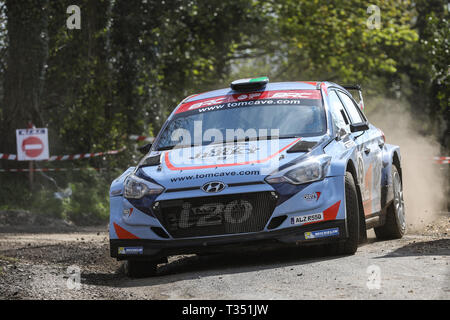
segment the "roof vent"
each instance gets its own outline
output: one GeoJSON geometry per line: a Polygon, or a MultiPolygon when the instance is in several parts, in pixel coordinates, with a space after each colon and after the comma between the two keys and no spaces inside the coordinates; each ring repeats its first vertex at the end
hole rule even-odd
{"type": "Polygon", "coordinates": [[[257,77],[259,78],[255,78],[241,79],[233,81],[230,86],[232,90],[239,91],[244,91],[255,90],[260,89],[265,87],[268,82],[269,84],[269,78],[267,77],[257,77]]]}

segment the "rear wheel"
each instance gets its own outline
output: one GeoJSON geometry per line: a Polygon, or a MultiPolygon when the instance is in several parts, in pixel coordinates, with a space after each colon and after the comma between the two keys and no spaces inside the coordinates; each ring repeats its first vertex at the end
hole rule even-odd
{"type": "Polygon", "coordinates": [[[392,165],[392,177],[393,189],[394,197],[392,202],[387,209],[385,225],[374,228],[375,233],[378,239],[382,240],[391,239],[397,239],[402,238],[406,231],[405,207],[404,206],[402,183],[397,167],[394,165],[392,165]]]}
{"type": "Polygon", "coordinates": [[[357,251],[359,240],[359,209],[357,193],[355,182],[353,177],[350,172],[346,172],[345,179],[345,187],[346,209],[346,219],[348,234],[348,238],[341,242],[335,243],[330,245],[331,252],[329,253],[338,255],[345,254],[353,254],[357,251]]]}
{"type": "Polygon", "coordinates": [[[124,270],[126,275],[133,278],[137,278],[150,277],[156,275],[157,268],[157,264],[154,262],[149,261],[131,260],[126,260],[124,266],[124,270]]]}

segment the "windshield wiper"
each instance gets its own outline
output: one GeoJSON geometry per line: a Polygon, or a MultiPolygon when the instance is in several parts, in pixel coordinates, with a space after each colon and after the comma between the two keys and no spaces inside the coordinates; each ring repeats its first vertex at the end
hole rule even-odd
{"type": "Polygon", "coordinates": [[[171,150],[175,148],[184,148],[198,146],[193,144],[191,145],[174,145],[164,146],[157,149],[156,151],[160,151],[171,150]]]}
{"type": "Polygon", "coordinates": [[[191,147],[195,145],[170,145],[168,146],[164,146],[157,149],[157,151],[160,151],[171,150],[175,148],[180,148],[191,147]]]}
{"type": "Polygon", "coordinates": [[[170,146],[164,146],[157,149],[156,151],[161,151],[170,150],[174,148],[176,146],[172,145],[170,146]]]}

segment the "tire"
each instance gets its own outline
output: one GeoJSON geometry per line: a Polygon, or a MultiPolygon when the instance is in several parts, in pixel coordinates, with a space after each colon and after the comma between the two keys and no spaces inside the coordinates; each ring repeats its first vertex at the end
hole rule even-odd
{"type": "Polygon", "coordinates": [[[387,208],[385,224],[379,227],[374,228],[377,239],[382,240],[394,239],[398,239],[402,238],[406,231],[405,209],[404,205],[403,196],[402,182],[399,173],[398,169],[393,163],[392,168],[392,180],[393,186],[394,198],[390,205],[387,208]]]}
{"type": "Polygon", "coordinates": [[[139,278],[150,277],[156,275],[157,268],[157,264],[155,262],[135,260],[126,260],[124,264],[124,270],[126,275],[132,278],[139,278]]]}
{"type": "Polygon", "coordinates": [[[350,172],[346,172],[345,179],[345,189],[346,211],[346,220],[348,233],[349,237],[346,239],[337,243],[331,244],[327,251],[333,255],[353,255],[357,251],[359,240],[359,231],[360,225],[359,220],[359,208],[357,192],[355,182],[353,177],[350,172]]]}

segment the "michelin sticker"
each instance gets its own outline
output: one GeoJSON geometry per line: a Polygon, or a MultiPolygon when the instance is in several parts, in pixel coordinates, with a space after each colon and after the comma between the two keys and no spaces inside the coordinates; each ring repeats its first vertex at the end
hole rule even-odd
{"type": "Polygon", "coordinates": [[[327,237],[335,236],[339,235],[339,228],[333,228],[329,229],[321,230],[309,232],[305,232],[304,237],[305,235],[305,239],[313,239],[327,237]]]}
{"type": "Polygon", "coordinates": [[[291,217],[291,225],[303,224],[306,223],[319,221],[323,220],[323,214],[321,211],[320,213],[308,214],[310,215],[297,216],[291,217]]]}
{"type": "Polygon", "coordinates": [[[129,255],[139,255],[143,254],[143,247],[119,247],[118,250],[118,254],[129,255]]]}

